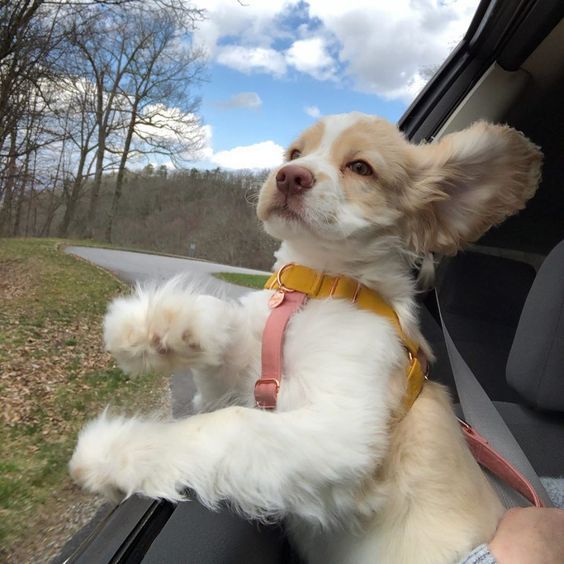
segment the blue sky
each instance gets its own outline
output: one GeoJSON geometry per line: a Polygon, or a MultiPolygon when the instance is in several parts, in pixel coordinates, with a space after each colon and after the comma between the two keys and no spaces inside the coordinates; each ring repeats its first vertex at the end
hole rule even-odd
{"type": "Polygon", "coordinates": [[[213,126],[213,145],[215,151],[223,151],[239,145],[249,145],[267,139],[271,139],[285,146],[307,125],[314,122],[314,118],[306,113],[306,108],[317,107],[322,114],[328,114],[358,111],[376,114],[396,122],[407,106],[405,100],[386,100],[373,94],[358,92],[333,82],[320,81],[308,76],[295,76],[291,78],[275,78],[263,73],[250,76],[214,63],[210,70],[210,82],[201,89],[203,102],[201,112],[205,122],[213,126]],[[224,102],[243,92],[255,92],[262,102],[259,107],[225,107],[224,102]]]}
{"type": "Polygon", "coordinates": [[[295,0],[203,0],[197,5],[206,9],[206,17],[194,34],[193,43],[206,51],[208,61],[207,80],[198,90],[202,100],[201,111],[207,142],[197,166],[232,168],[269,168],[279,163],[282,149],[302,130],[322,115],[353,111],[362,111],[396,121],[425,83],[430,71],[441,63],[462,37],[478,4],[477,0],[295,0]]]}

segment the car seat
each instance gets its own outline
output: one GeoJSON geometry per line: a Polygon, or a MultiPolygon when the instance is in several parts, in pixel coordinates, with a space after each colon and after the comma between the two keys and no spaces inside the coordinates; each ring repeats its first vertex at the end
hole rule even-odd
{"type": "MultiPolygon", "coordinates": [[[[463,253],[450,261],[443,276],[439,295],[445,321],[458,349],[471,368],[517,440],[539,476],[553,480],[543,480],[555,505],[563,505],[564,491],[564,240],[548,254],[535,276],[532,266],[521,262],[477,252],[463,253]]],[[[430,340],[438,360],[431,370],[431,378],[449,386],[456,401],[457,395],[440,327],[427,310],[422,310],[423,333],[430,340]]]]}
{"type": "Polygon", "coordinates": [[[540,268],[525,301],[507,361],[506,372],[507,384],[519,395],[520,403],[499,401],[495,404],[539,475],[556,477],[564,476],[564,240],[547,255],[540,268]]]}

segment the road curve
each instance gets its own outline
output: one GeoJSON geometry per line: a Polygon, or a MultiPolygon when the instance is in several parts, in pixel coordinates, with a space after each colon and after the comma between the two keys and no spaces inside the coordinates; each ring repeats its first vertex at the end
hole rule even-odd
{"type": "Polygon", "coordinates": [[[70,246],[65,248],[65,252],[78,256],[111,271],[121,279],[129,283],[142,282],[150,280],[163,281],[179,274],[185,274],[189,278],[203,282],[210,292],[219,292],[233,298],[246,294],[248,289],[221,281],[211,275],[216,272],[232,272],[252,274],[267,274],[266,272],[179,257],[174,257],[137,252],[106,249],[91,247],[70,246]]]}

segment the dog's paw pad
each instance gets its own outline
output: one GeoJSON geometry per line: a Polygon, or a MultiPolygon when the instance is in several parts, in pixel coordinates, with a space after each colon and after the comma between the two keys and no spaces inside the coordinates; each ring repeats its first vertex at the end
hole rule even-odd
{"type": "Polygon", "coordinates": [[[193,331],[189,329],[185,329],[182,334],[182,341],[191,349],[195,352],[202,352],[203,348],[200,341],[194,337],[193,331]]]}
{"type": "Polygon", "coordinates": [[[150,341],[151,345],[154,349],[159,355],[165,355],[171,351],[163,342],[162,337],[157,334],[152,334],[150,337],[150,341]]]}

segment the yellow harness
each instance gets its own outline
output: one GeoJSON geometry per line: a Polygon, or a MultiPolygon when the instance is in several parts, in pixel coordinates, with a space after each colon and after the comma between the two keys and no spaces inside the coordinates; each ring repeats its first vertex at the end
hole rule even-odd
{"type": "Polygon", "coordinates": [[[342,276],[331,276],[307,267],[291,263],[284,266],[277,272],[271,275],[265,285],[265,289],[276,290],[269,304],[271,308],[277,307],[287,293],[298,292],[305,294],[311,299],[347,299],[362,309],[368,310],[389,320],[394,327],[407,353],[409,360],[409,365],[407,371],[407,387],[403,402],[406,411],[412,406],[422,390],[428,370],[428,362],[418,343],[407,337],[402,328],[396,313],[392,307],[376,292],[348,277],[342,276]]]}

